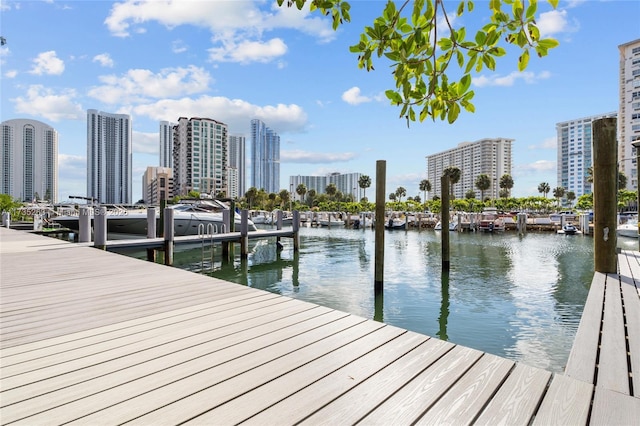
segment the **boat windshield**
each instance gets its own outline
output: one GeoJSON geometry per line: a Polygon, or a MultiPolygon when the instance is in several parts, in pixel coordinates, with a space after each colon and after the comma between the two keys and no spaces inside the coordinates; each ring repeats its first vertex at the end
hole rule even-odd
{"type": "Polygon", "coordinates": [[[219,212],[223,210],[221,206],[210,203],[190,203],[188,204],[179,204],[174,207],[173,206],[174,210],[188,212],[206,212],[210,213],[219,212]]]}

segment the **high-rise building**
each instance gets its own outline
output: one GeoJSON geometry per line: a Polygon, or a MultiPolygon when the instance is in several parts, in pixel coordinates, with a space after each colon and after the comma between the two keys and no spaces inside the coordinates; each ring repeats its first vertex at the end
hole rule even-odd
{"type": "Polygon", "coordinates": [[[132,137],[131,116],[124,114],[115,114],[89,109],[87,113],[87,196],[96,199],[99,203],[122,204],[132,204],[132,137]]]}
{"type": "Polygon", "coordinates": [[[168,200],[173,198],[173,174],[171,168],[159,167],[152,167],[148,167],[143,175],[142,182],[142,191],[144,203],[150,205],[159,205],[161,200],[168,200]]]}
{"type": "Polygon", "coordinates": [[[331,183],[335,184],[338,191],[345,195],[351,195],[355,201],[359,201],[363,196],[364,190],[359,187],[359,181],[362,173],[349,173],[343,174],[335,172],[324,176],[290,176],[289,181],[289,190],[292,194],[293,200],[303,201],[297,193],[297,187],[301,184],[305,185],[307,192],[312,189],[318,194],[326,193],[326,187],[331,183]]]}
{"type": "Polygon", "coordinates": [[[173,168],[173,129],[176,123],[172,123],[167,121],[161,121],[159,125],[159,166],[162,167],[173,168]]]}
{"type": "Polygon", "coordinates": [[[228,129],[226,124],[207,118],[189,118],[181,117],[174,129],[173,158],[174,195],[186,195],[191,190],[216,196],[221,193],[228,194],[227,177],[228,157],[227,153],[228,141],[228,129]]]}
{"type": "Polygon", "coordinates": [[[636,152],[633,147],[633,143],[640,140],[640,39],[619,45],[620,57],[619,107],[617,124],[618,128],[618,157],[620,170],[627,176],[627,190],[638,190],[638,166],[636,162],[636,152]]]}
{"type": "Polygon", "coordinates": [[[252,171],[251,186],[257,189],[263,189],[268,193],[277,193],[280,189],[280,138],[278,134],[268,127],[261,121],[254,118],[251,122],[251,140],[252,146],[251,161],[252,171]]]}
{"type": "Polygon", "coordinates": [[[588,180],[588,170],[592,166],[593,156],[592,152],[593,140],[593,121],[602,118],[616,118],[617,112],[613,112],[556,123],[557,141],[557,186],[564,188],[565,192],[574,192],[576,199],[581,196],[592,192],[592,185],[588,180]]]}
{"type": "Polygon", "coordinates": [[[229,135],[229,150],[228,148],[229,161],[228,169],[229,173],[229,191],[228,196],[231,198],[243,197],[246,192],[246,139],[244,135],[229,135]]]}
{"type": "Polygon", "coordinates": [[[427,156],[427,178],[432,186],[431,195],[441,196],[441,179],[445,168],[450,167],[457,167],[461,172],[461,177],[459,182],[453,185],[453,197],[458,198],[464,198],[468,190],[473,190],[477,194],[478,190],[475,186],[475,181],[479,175],[484,174],[490,178],[491,186],[485,194],[485,197],[497,198],[499,194],[499,180],[504,175],[512,175],[512,152],[511,148],[513,139],[501,138],[488,138],[473,142],[462,142],[455,148],[435,154],[427,156]]]}
{"type": "Polygon", "coordinates": [[[26,119],[13,119],[2,122],[1,126],[0,171],[0,193],[7,194],[21,201],[31,202],[35,199],[46,200],[56,203],[58,195],[58,133],[50,126],[39,121],[26,119]]]}

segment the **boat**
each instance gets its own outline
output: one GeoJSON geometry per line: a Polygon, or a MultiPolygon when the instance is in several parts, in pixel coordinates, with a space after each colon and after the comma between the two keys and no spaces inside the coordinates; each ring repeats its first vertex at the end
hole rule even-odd
{"type": "Polygon", "coordinates": [[[385,223],[385,228],[393,230],[394,229],[405,229],[406,227],[406,219],[397,217],[392,217],[394,218],[389,218],[385,223]]]}
{"type": "Polygon", "coordinates": [[[482,232],[496,232],[505,230],[505,224],[503,218],[499,216],[496,207],[486,207],[483,211],[480,220],[478,224],[478,230],[482,232]]]}
{"type": "Polygon", "coordinates": [[[558,234],[573,235],[577,234],[579,232],[576,226],[570,223],[566,223],[561,229],[557,231],[558,234]]]}
{"type": "MultiPolygon", "coordinates": [[[[203,230],[207,233],[221,233],[230,232],[225,227],[223,219],[223,211],[230,209],[225,203],[214,199],[202,199],[198,200],[183,200],[178,204],[166,206],[174,211],[174,236],[197,235],[203,230]]],[[[124,209],[107,209],[107,232],[113,234],[136,235],[147,235],[147,209],[128,210],[124,209]]],[[[59,216],[51,220],[64,227],[75,231],[79,231],[79,214],[59,216]]],[[[235,229],[239,231],[241,224],[241,216],[236,212],[234,221],[235,229]]],[[[257,230],[254,223],[249,219],[249,231],[257,230]]],[[[157,227],[159,222],[159,211],[156,215],[157,227]]],[[[90,209],[93,215],[94,209],[90,209]]]]}
{"type": "Polygon", "coordinates": [[[617,235],[622,237],[633,238],[638,238],[639,228],[637,220],[633,220],[623,224],[619,225],[616,230],[617,235]]]}
{"type": "MultiPolygon", "coordinates": [[[[457,223],[456,223],[452,221],[450,222],[449,223],[449,230],[452,231],[456,231],[457,229],[457,223]]],[[[442,229],[442,225],[441,221],[438,221],[434,227],[434,230],[439,231],[443,230],[442,229]]]]}
{"type": "Polygon", "coordinates": [[[319,216],[317,222],[320,226],[328,226],[326,227],[335,226],[344,226],[345,224],[344,220],[337,218],[334,214],[328,213],[324,213],[319,216]]]}

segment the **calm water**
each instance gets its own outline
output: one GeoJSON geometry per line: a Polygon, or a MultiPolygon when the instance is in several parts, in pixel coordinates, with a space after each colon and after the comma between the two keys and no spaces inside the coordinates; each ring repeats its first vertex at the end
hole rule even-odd
{"type": "MultiPolygon", "coordinates": [[[[555,372],[563,371],[581,315],[593,274],[593,237],[556,235],[549,233],[530,233],[520,237],[514,232],[499,234],[450,233],[451,267],[448,275],[441,273],[439,231],[394,231],[385,233],[384,297],[376,303],[373,293],[374,261],[374,232],[332,228],[301,228],[301,251],[295,255],[290,239],[282,238],[283,250],[278,253],[273,239],[252,243],[248,261],[220,262],[220,248],[215,251],[214,262],[208,253],[203,261],[202,249],[178,249],[174,258],[176,266],[226,280],[318,304],[453,342],[555,372]]],[[[637,240],[631,240],[620,244],[637,244],[637,240]]]]}

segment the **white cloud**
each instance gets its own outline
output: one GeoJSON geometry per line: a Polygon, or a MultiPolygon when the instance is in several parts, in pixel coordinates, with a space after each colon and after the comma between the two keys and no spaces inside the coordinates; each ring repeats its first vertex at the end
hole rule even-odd
{"type": "Polygon", "coordinates": [[[493,86],[513,86],[518,80],[522,80],[528,84],[533,84],[540,80],[551,78],[551,73],[547,71],[544,71],[537,74],[533,72],[526,71],[522,72],[515,71],[506,76],[500,76],[499,74],[483,75],[477,77],[473,77],[472,81],[473,85],[478,87],[493,86]]]}
{"type": "Polygon", "coordinates": [[[75,101],[77,95],[74,89],[64,90],[58,93],[41,85],[31,85],[28,89],[25,97],[18,97],[10,100],[15,103],[15,112],[37,116],[41,116],[51,121],[57,122],[64,119],[80,120],[85,117],[84,112],[80,104],[75,101]]]}
{"type": "Polygon", "coordinates": [[[93,62],[99,62],[101,66],[106,67],[112,68],[114,66],[114,62],[113,60],[108,53],[105,53],[97,55],[93,58],[93,62]]]}
{"type": "Polygon", "coordinates": [[[342,94],[342,100],[351,105],[356,105],[367,102],[370,102],[372,99],[366,96],[361,95],[360,88],[356,87],[352,87],[346,91],[342,94]]]}
{"type": "Polygon", "coordinates": [[[86,157],[84,156],[75,155],[59,153],[58,157],[59,179],[85,179],[86,183],[86,175],[87,171],[86,166],[86,157]]]}
{"type": "Polygon", "coordinates": [[[549,37],[564,32],[576,32],[580,25],[576,22],[570,22],[568,18],[568,14],[567,10],[552,10],[552,11],[541,13],[537,21],[537,25],[540,32],[541,38],[549,37]]]}
{"type": "Polygon", "coordinates": [[[132,113],[145,116],[157,121],[165,120],[174,122],[180,117],[206,117],[218,120],[228,125],[231,133],[250,133],[250,118],[256,118],[268,123],[270,127],[280,134],[288,132],[299,132],[304,130],[307,123],[307,115],[301,107],[294,104],[286,105],[282,104],[262,106],[254,105],[239,99],[231,99],[224,97],[213,97],[204,95],[196,99],[189,98],[175,99],[165,99],[152,103],[138,105],[132,108],[132,113]]]}
{"type": "Polygon", "coordinates": [[[9,78],[14,78],[16,77],[18,73],[17,70],[9,70],[4,73],[4,77],[9,78]]]}
{"type": "Polygon", "coordinates": [[[287,51],[287,47],[283,41],[277,37],[266,42],[254,41],[242,41],[240,44],[233,41],[224,41],[222,47],[216,47],[209,49],[210,59],[216,62],[236,62],[244,64],[252,62],[259,62],[266,63],[271,61],[275,58],[283,56],[287,51]]]}
{"type": "Polygon", "coordinates": [[[172,52],[175,53],[183,53],[188,50],[188,46],[181,40],[176,40],[172,42],[172,52]]]}
{"type": "Polygon", "coordinates": [[[127,37],[133,32],[143,32],[145,23],[155,21],[169,28],[185,25],[208,28],[212,35],[211,40],[213,46],[210,50],[211,58],[215,60],[246,63],[255,61],[266,62],[285,54],[287,50],[285,42],[277,38],[266,41],[262,39],[264,32],[277,29],[294,29],[313,36],[320,42],[330,41],[336,36],[331,27],[330,19],[314,15],[310,17],[307,5],[301,12],[295,7],[277,7],[274,2],[252,1],[223,1],[199,2],[197,7],[193,7],[193,3],[176,0],[166,0],[160,8],[156,0],[129,0],[114,4],[109,15],[105,20],[105,24],[114,36],[127,37]]]}
{"type": "Polygon", "coordinates": [[[544,139],[540,144],[536,144],[528,146],[529,149],[557,149],[557,138],[555,137],[551,137],[544,139]]]}
{"type": "Polygon", "coordinates": [[[133,131],[132,138],[132,148],[134,153],[159,154],[159,133],[147,133],[143,132],[133,131]]]}
{"type": "Polygon", "coordinates": [[[551,172],[556,170],[556,162],[547,160],[539,160],[531,163],[515,165],[513,174],[515,177],[522,176],[526,176],[539,173],[551,172]]]}
{"type": "Polygon", "coordinates": [[[39,54],[37,58],[33,60],[34,64],[33,68],[29,71],[31,74],[40,75],[46,74],[51,75],[58,75],[62,74],[65,68],[64,62],[56,56],[56,51],[48,51],[39,54]]]}
{"type": "Polygon", "coordinates": [[[124,76],[106,75],[99,78],[104,85],[90,89],[88,95],[109,104],[140,102],[144,102],[149,99],[165,98],[179,95],[200,93],[208,90],[212,79],[209,73],[200,67],[190,66],[186,68],[166,68],[157,73],[144,69],[131,69],[124,76]]]}
{"type": "Polygon", "coordinates": [[[281,162],[294,163],[300,163],[317,164],[324,163],[347,162],[352,160],[357,157],[357,154],[352,152],[336,153],[322,153],[299,150],[282,150],[280,156],[281,162]]]}

